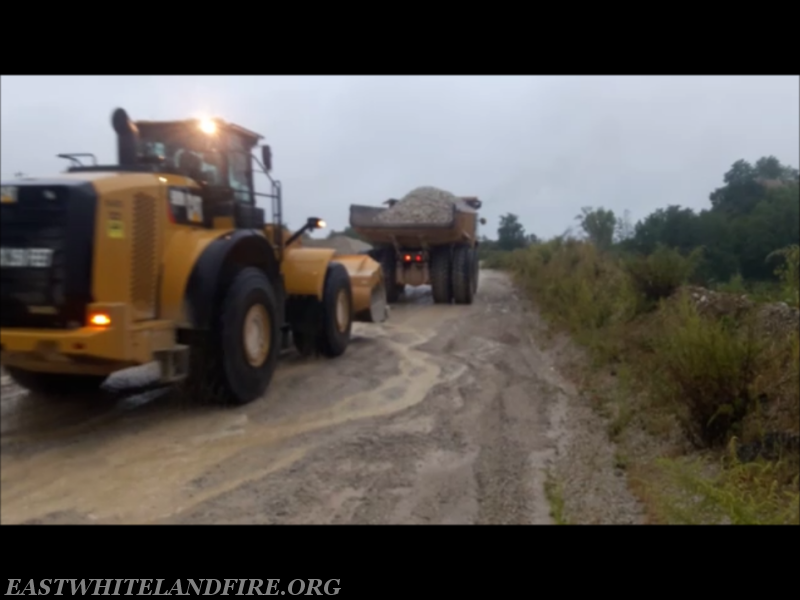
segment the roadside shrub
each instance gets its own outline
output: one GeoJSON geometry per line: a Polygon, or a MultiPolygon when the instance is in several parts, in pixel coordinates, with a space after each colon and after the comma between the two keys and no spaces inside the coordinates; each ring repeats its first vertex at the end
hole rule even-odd
{"type": "Polygon", "coordinates": [[[688,282],[690,278],[697,268],[702,257],[702,249],[696,249],[687,257],[682,256],[677,250],[659,245],[653,253],[647,256],[641,256],[629,259],[624,262],[625,270],[631,279],[635,288],[645,301],[648,309],[653,308],[659,300],[669,297],[682,285],[688,282]]]}
{"type": "Polygon", "coordinates": [[[722,293],[737,294],[745,294],[749,291],[741,274],[736,273],[729,281],[715,285],[713,289],[722,293]]]}
{"type": "Polygon", "coordinates": [[[545,311],[566,323],[573,332],[585,333],[628,318],[633,314],[635,299],[629,282],[616,263],[605,255],[597,251],[593,245],[582,241],[557,239],[516,253],[511,257],[510,267],[518,280],[539,302],[545,311]]]}
{"type": "Polygon", "coordinates": [[[732,321],[701,316],[686,294],[681,294],[677,301],[662,308],[660,331],[654,341],[657,363],[665,374],[659,391],[679,404],[678,415],[692,443],[699,447],[712,447],[724,444],[730,434],[738,434],[740,425],[753,405],[754,384],[766,360],[765,345],[755,334],[753,318],[739,327],[732,321]]]}
{"type": "Polygon", "coordinates": [[[484,252],[480,260],[482,260],[485,267],[492,269],[504,269],[508,267],[508,261],[510,253],[508,252],[496,250],[490,250],[484,252]]]}
{"type": "Polygon", "coordinates": [[[756,383],[755,391],[762,401],[758,411],[749,419],[743,437],[757,441],[774,432],[789,432],[797,434],[800,427],[800,332],[794,331],[787,336],[774,335],[766,343],[766,365],[760,370],[756,383]]]}
{"type": "Polygon", "coordinates": [[[793,245],[771,253],[767,259],[778,257],[783,258],[783,263],[774,271],[782,283],[782,291],[785,298],[786,302],[796,307],[800,306],[800,246],[793,245]]]}

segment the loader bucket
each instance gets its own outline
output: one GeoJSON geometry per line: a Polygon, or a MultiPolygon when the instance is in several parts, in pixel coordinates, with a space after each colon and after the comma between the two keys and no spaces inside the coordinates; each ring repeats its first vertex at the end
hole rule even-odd
{"type": "Polygon", "coordinates": [[[335,256],[333,261],[342,264],[346,269],[350,277],[353,301],[354,321],[378,323],[385,321],[388,317],[389,308],[386,299],[386,289],[382,270],[380,264],[368,256],[363,255],[351,255],[335,256]]]}

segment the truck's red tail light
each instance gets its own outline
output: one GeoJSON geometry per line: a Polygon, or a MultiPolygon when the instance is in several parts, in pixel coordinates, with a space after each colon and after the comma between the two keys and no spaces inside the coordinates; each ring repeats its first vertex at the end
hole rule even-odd
{"type": "Polygon", "coordinates": [[[411,260],[411,256],[407,254],[404,257],[405,262],[410,262],[411,260]]]}

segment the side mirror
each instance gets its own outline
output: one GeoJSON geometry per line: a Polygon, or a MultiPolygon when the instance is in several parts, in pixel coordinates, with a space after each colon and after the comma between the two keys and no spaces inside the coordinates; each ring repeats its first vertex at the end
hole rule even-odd
{"type": "Polygon", "coordinates": [[[485,225],[487,222],[485,218],[481,218],[480,217],[479,222],[481,225],[485,225]]]}
{"type": "Polygon", "coordinates": [[[267,172],[271,172],[272,168],[272,156],[271,149],[269,145],[265,145],[261,147],[262,151],[262,162],[264,167],[267,172]]]}

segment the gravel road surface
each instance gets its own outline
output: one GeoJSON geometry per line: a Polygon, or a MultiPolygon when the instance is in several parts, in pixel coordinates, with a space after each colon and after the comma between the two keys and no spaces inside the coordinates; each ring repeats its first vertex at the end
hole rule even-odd
{"type": "Polygon", "coordinates": [[[551,352],[536,343],[530,321],[537,317],[525,306],[505,274],[483,270],[475,303],[470,306],[433,305],[428,287],[411,290],[413,295],[394,307],[389,323],[356,326],[350,348],[339,360],[303,359],[291,352],[282,362],[266,397],[247,406],[230,409],[188,406],[173,393],[124,394],[116,400],[81,399],[56,401],[37,398],[4,381],[0,425],[0,523],[323,523],[494,524],[551,523],[550,508],[544,492],[546,470],[563,462],[581,496],[580,468],[568,463],[569,447],[580,440],[581,453],[593,455],[586,481],[595,480],[585,494],[595,498],[595,516],[585,516],[586,521],[632,522],[627,512],[605,515],[625,486],[613,474],[597,479],[614,460],[594,434],[569,432],[581,422],[569,416],[575,393],[554,367],[551,352]]]}

